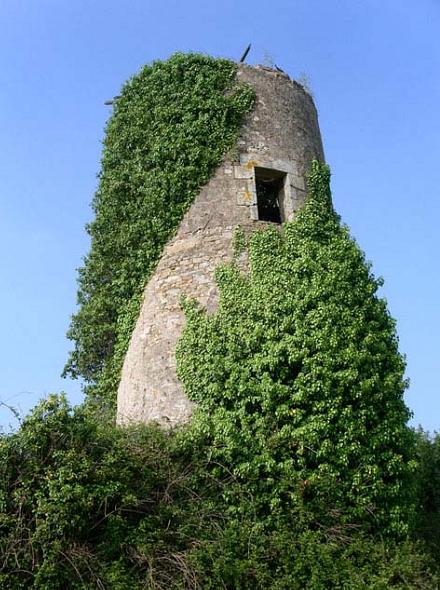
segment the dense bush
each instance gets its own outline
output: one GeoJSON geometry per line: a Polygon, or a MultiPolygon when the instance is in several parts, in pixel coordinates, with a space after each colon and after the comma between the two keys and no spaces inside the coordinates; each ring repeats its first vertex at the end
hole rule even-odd
{"type": "Polygon", "coordinates": [[[281,521],[270,530],[251,512],[254,501],[244,483],[240,489],[231,472],[233,465],[222,466],[228,477],[213,477],[213,470],[218,461],[212,457],[212,448],[190,448],[186,432],[165,433],[153,427],[123,429],[100,425],[83,407],[72,411],[63,398],[53,396],[33,410],[18,432],[0,437],[0,588],[7,590],[82,590],[86,589],[117,590],[217,590],[221,588],[247,590],[298,590],[415,588],[435,590],[438,583],[428,553],[409,540],[398,543],[361,535],[348,527],[311,529],[300,516],[287,525],[281,521]],[[235,515],[230,512],[229,493],[232,489],[236,502],[235,515]]]}
{"type": "Polygon", "coordinates": [[[88,392],[91,398],[98,398],[100,405],[114,405],[121,366],[138,313],[140,299],[145,283],[157,263],[165,244],[175,230],[194,197],[218,165],[226,151],[234,146],[243,115],[252,107],[254,94],[251,88],[235,83],[236,63],[195,54],[175,54],[169,60],[146,66],[125,84],[114,104],[114,111],[107,125],[98,190],[93,200],[94,220],[86,227],[91,237],[91,248],[79,273],[78,312],[73,317],[68,335],[75,345],[65,369],[66,374],[82,378],[89,383],[88,392]]]}
{"type": "Polygon", "coordinates": [[[0,438],[0,587],[6,589],[37,588],[47,590],[61,590],[79,588],[137,589],[151,581],[151,588],[169,588],[173,584],[153,585],[174,576],[178,581],[187,571],[183,551],[188,549],[195,525],[200,519],[197,498],[190,485],[190,464],[187,460],[183,466],[178,454],[174,454],[171,435],[152,427],[124,429],[99,424],[85,408],[70,409],[63,397],[51,396],[28,416],[18,432],[0,438]]]}
{"type": "Polygon", "coordinates": [[[250,273],[241,273],[237,263],[222,266],[216,274],[221,299],[218,311],[209,316],[192,301],[186,302],[187,324],[177,352],[179,376],[189,397],[198,403],[200,409],[196,422],[200,432],[211,440],[219,461],[234,464],[234,473],[249,484],[249,492],[260,501],[261,514],[289,513],[300,504],[321,524],[349,523],[394,536],[408,533],[413,511],[413,435],[406,424],[410,414],[404,403],[404,362],[398,350],[394,324],[383,301],[376,294],[380,282],[373,277],[363,255],[332,207],[327,167],[315,162],[309,178],[309,197],[294,221],[283,226],[282,233],[273,227],[251,234],[248,248],[250,273]]]}

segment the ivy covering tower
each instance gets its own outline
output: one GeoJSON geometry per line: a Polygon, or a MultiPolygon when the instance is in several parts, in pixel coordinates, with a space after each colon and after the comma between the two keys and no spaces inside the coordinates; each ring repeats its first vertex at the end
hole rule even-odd
{"type": "MultiPolygon", "coordinates": [[[[180,160],[186,161],[196,149],[197,158],[204,160],[214,145],[216,154],[223,155],[208,181],[201,187],[165,245],[153,271],[147,278],[137,319],[131,334],[126,332],[130,340],[122,367],[117,398],[117,420],[120,424],[156,422],[165,426],[173,426],[190,421],[193,405],[185,394],[176,374],[175,350],[185,320],[180,303],[180,294],[199,299],[212,311],[217,306],[217,291],[213,276],[218,265],[230,259],[233,230],[238,224],[250,231],[269,223],[281,223],[293,218],[305,199],[305,177],[313,158],[324,160],[316,110],[311,97],[302,86],[280,71],[262,66],[251,66],[227,62],[234,77],[230,88],[216,85],[212,73],[205,77],[203,84],[214,84],[214,89],[206,89],[207,102],[204,94],[193,95],[193,88],[187,88],[192,104],[182,121],[182,127],[173,128],[179,118],[174,104],[168,105],[168,97],[173,100],[175,88],[180,88],[181,80],[173,69],[167,82],[173,90],[161,90],[156,100],[167,105],[164,115],[169,122],[165,132],[161,129],[156,142],[160,149],[161,165],[170,172],[162,203],[158,204],[159,217],[164,214],[168,188],[172,194],[180,194],[180,160]],[[217,105],[230,104],[233,99],[234,115],[224,111],[219,127],[226,135],[213,134],[211,117],[210,110],[217,116],[217,105]],[[225,153],[226,139],[232,137],[231,128],[236,131],[234,145],[225,153]],[[173,150],[162,150],[162,140],[165,146],[171,141],[173,150]],[[175,142],[175,132],[182,133],[180,143],[175,142]],[[195,123],[199,134],[194,137],[192,127],[195,123]]],[[[190,159],[191,173],[198,175],[198,161],[190,159]]],[[[193,67],[185,63],[183,71],[195,72],[201,67],[196,63],[193,67]]],[[[143,124],[157,129],[153,118],[143,124]]],[[[147,238],[154,241],[157,237],[152,232],[147,238]]],[[[220,66],[214,61],[210,63],[215,70],[220,66]]],[[[151,211],[153,221],[157,212],[151,211]]]]}
{"type": "Polygon", "coordinates": [[[87,227],[91,240],[91,248],[79,272],[78,311],[73,317],[68,335],[74,345],[64,373],[85,379],[89,395],[114,407],[121,366],[138,313],[143,288],[161,256],[164,246],[172,235],[195,196],[219,164],[225,152],[234,145],[243,116],[253,105],[253,92],[249,87],[236,82],[237,65],[230,61],[196,54],[175,54],[166,61],[158,61],[145,67],[125,84],[120,95],[114,102],[114,111],[107,125],[98,190],[93,201],[94,220],[87,227]]]}
{"type": "MultiPolygon", "coordinates": [[[[178,351],[178,372],[188,396],[199,405],[197,420],[201,431],[212,437],[218,460],[234,464],[236,475],[248,481],[253,495],[272,512],[300,502],[321,522],[357,523],[392,534],[406,533],[412,513],[410,475],[413,469],[411,433],[407,427],[409,412],[404,403],[404,361],[399,353],[394,323],[377,291],[381,282],[373,277],[361,251],[332,208],[328,167],[315,162],[308,180],[309,197],[294,221],[284,225],[282,233],[273,227],[252,234],[247,247],[250,266],[249,273],[241,273],[236,263],[222,266],[216,276],[220,294],[219,310],[210,316],[192,301],[186,301],[187,324],[178,351]]],[[[237,249],[246,248],[244,236],[237,235],[237,249]]]]}

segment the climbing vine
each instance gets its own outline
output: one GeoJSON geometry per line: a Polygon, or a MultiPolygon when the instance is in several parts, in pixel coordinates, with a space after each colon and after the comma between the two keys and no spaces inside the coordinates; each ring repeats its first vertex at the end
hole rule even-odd
{"type": "Polygon", "coordinates": [[[98,190],[93,201],[94,220],[86,227],[91,239],[91,248],[79,273],[78,310],[72,319],[68,336],[75,344],[63,373],[85,379],[90,397],[113,406],[121,367],[138,312],[143,287],[157,264],[165,244],[169,240],[201,186],[206,183],[226,152],[234,145],[243,116],[253,105],[254,95],[250,87],[236,83],[236,65],[232,62],[196,54],[176,54],[166,61],[158,61],[145,67],[126,83],[114,104],[114,111],[107,125],[98,190]]]}
{"type": "MultiPolygon", "coordinates": [[[[220,295],[219,310],[210,316],[193,301],[185,301],[187,322],[177,353],[179,376],[189,397],[200,405],[193,428],[211,441],[218,464],[234,465],[234,475],[246,483],[262,514],[271,521],[278,515],[292,515],[302,505],[320,524],[351,523],[394,535],[406,534],[412,517],[411,473],[414,467],[412,435],[406,425],[410,414],[404,403],[404,362],[398,351],[394,322],[376,292],[381,282],[373,277],[363,255],[332,207],[328,168],[315,162],[308,180],[309,197],[294,221],[284,225],[282,233],[273,227],[251,234],[248,246],[250,274],[242,274],[235,262],[219,268],[216,275],[220,295]]],[[[242,237],[236,241],[241,250],[245,246],[242,237]]]]}

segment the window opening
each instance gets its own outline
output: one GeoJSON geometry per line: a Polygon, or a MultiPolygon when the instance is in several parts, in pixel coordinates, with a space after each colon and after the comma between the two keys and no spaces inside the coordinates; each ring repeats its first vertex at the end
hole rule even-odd
{"type": "Polygon", "coordinates": [[[286,174],[275,170],[260,168],[255,168],[255,176],[258,212],[258,219],[264,221],[278,223],[282,223],[282,214],[284,195],[284,182],[286,174]]]}

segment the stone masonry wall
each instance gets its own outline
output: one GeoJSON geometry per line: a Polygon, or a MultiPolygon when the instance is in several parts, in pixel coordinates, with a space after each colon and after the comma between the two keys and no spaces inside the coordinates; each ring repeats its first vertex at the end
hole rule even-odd
{"type": "Polygon", "coordinates": [[[316,111],[312,100],[302,87],[284,74],[265,68],[239,65],[238,79],[252,85],[256,92],[257,99],[255,107],[244,122],[236,150],[226,157],[209,182],[203,188],[184,217],[175,236],[167,245],[156,269],[145,288],[140,315],[133,333],[123,367],[118,394],[117,421],[121,423],[156,421],[160,424],[172,426],[189,420],[193,405],[186,397],[176,376],[174,351],[184,323],[184,318],[179,302],[181,294],[194,297],[211,312],[216,309],[217,293],[213,278],[214,268],[231,257],[231,241],[234,228],[240,225],[248,231],[259,225],[255,186],[255,167],[274,169],[285,173],[283,213],[284,219],[291,219],[306,197],[305,176],[312,158],[324,159],[316,111]]]}

